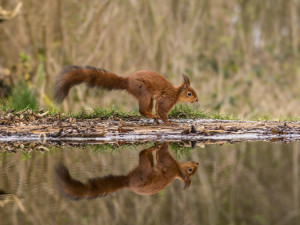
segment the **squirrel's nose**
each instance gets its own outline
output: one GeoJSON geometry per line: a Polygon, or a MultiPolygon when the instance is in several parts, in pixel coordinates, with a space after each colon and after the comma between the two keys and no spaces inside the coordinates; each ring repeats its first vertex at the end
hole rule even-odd
{"type": "Polygon", "coordinates": [[[198,98],[196,98],[196,102],[198,102],[198,98]]]}

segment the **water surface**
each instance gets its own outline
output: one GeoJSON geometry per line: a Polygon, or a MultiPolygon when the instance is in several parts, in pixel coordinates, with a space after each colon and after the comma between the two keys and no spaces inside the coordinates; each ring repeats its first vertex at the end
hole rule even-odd
{"type": "MultiPolygon", "coordinates": [[[[184,147],[184,143],[170,143],[169,150],[173,158],[180,162],[194,161],[199,163],[199,168],[191,180],[190,186],[184,190],[184,181],[176,179],[165,188],[151,195],[139,195],[125,187],[105,196],[93,199],[71,200],[61,193],[57,187],[55,172],[55,168],[58,162],[62,162],[68,169],[72,178],[85,182],[91,178],[112,175],[126,175],[139,165],[139,153],[155,144],[153,143],[114,145],[116,144],[72,146],[44,145],[33,144],[33,151],[28,144],[11,147],[10,153],[2,151],[0,158],[0,214],[1,224],[300,224],[299,196],[300,188],[300,178],[299,174],[300,152],[298,142],[286,144],[282,143],[251,142],[247,143],[198,146],[194,148],[184,147]]],[[[154,156],[154,164],[157,164],[154,156]]]]}

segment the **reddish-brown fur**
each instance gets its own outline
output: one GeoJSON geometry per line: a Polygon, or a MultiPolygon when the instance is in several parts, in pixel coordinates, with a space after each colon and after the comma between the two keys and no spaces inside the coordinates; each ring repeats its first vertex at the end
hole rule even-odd
{"type": "Polygon", "coordinates": [[[174,87],[168,80],[158,73],[150,71],[138,71],[127,77],[118,76],[105,70],[88,66],[87,67],[71,66],[62,71],[58,77],[56,82],[54,98],[55,98],[57,102],[61,103],[68,94],[70,88],[75,85],[85,82],[89,85],[100,87],[110,90],[115,89],[126,90],[138,99],[139,111],[141,115],[150,118],[154,118],[158,124],[158,119],[163,120],[166,124],[170,124],[168,120],[168,114],[171,108],[177,103],[182,101],[187,102],[194,102],[199,100],[196,93],[190,86],[189,78],[183,73],[184,83],[177,87],[174,87]],[[155,99],[156,103],[156,115],[152,114],[152,110],[155,99]]]}
{"type": "Polygon", "coordinates": [[[104,177],[89,179],[85,184],[71,177],[67,168],[62,164],[58,164],[56,171],[57,183],[60,191],[66,196],[72,199],[94,198],[104,196],[117,190],[123,188],[127,188],[136,193],[142,195],[150,195],[156,193],[168,185],[176,178],[183,180],[185,184],[184,188],[188,188],[191,182],[191,177],[194,175],[198,168],[198,163],[192,161],[190,162],[180,163],[172,157],[168,150],[168,143],[166,142],[159,148],[155,147],[151,147],[142,151],[139,156],[139,165],[135,168],[127,175],[114,176],[112,175],[104,177]],[[154,165],[154,160],[152,152],[157,150],[156,157],[156,165],[154,165]]]}

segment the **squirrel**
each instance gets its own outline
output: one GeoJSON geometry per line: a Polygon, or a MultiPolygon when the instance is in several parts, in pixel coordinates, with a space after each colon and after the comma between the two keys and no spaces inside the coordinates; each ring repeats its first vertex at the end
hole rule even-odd
{"type": "Polygon", "coordinates": [[[175,87],[165,78],[156,72],[143,70],[134,73],[127,77],[122,77],[102,69],[89,66],[81,67],[83,66],[69,66],[62,71],[58,76],[55,85],[54,98],[58,104],[60,103],[66,98],[71,87],[79,84],[85,82],[92,87],[97,86],[109,90],[117,89],[122,90],[126,90],[135,97],[137,98],[139,107],[139,113],[147,118],[153,118],[157,124],[160,118],[166,125],[170,125],[168,118],[168,114],[171,108],[178,102],[197,102],[198,98],[196,93],[193,88],[190,87],[190,80],[186,74],[182,74],[184,82],[180,86],[175,87]],[[152,113],[154,99],[156,102],[156,115],[152,113]]]}
{"type": "Polygon", "coordinates": [[[126,175],[118,175],[120,176],[111,175],[103,177],[91,178],[85,183],[82,182],[71,177],[69,171],[62,163],[58,163],[55,169],[56,179],[56,183],[60,192],[65,196],[73,200],[86,199],[90,199],[98,197],[101,197],[114,192],[122,188],[127,188],[136,193],[142,195],[150,195],[156,193],[167,186],[169,184],[176,178],[177,178],[185,182],[184,189],[189,187],[191,183],[191,178],[196,172],[199,166],[198,162],[191,161],[183,163],[179,162],[172,157],[168,150],[168,142],[164,142],[160,148],[154,146],[141,151],[139,155],[139,165],[126,175]],[[156,165],[154,165],[153,151],[157,151],[156,156],[156,165]]]}

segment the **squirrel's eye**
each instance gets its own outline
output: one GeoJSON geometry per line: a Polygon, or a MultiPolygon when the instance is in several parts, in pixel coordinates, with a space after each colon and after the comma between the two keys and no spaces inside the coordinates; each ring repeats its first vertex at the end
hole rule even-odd
{"type": "Polygon", "coordinates": [[[190,96],[193,94],[190,92],[188,92],[187,95],[190,96]]]}
{"type": "Polygon", "coordinates": [[[190,168],[189,167],[188,171],[191,172],[194,170],[190,168]]]}

